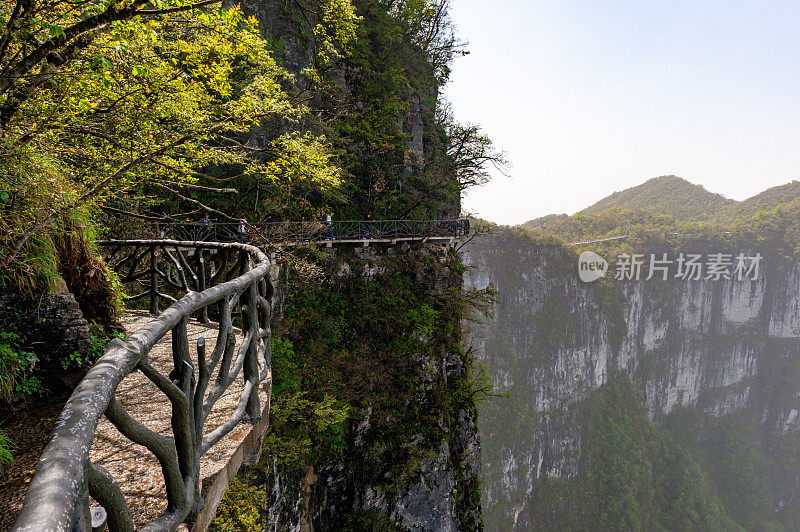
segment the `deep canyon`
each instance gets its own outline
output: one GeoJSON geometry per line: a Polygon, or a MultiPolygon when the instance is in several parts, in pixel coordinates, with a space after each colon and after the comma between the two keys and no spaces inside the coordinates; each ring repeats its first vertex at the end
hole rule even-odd
{"type": "MultiPolygon", "coordinates": [[[[766,263],[758,280],[684,280],[617,281],[607,278],[595,283],[582,283],[577,275],[577,252],[557,242],[539,240],[517,229],[501,228],[468,244],[464,254],[466,287],[494,287],[498,293],[493,318],[471,329],[470,345],[505,395],[482,405],[479,423],[484,454],[483,504],[489,530],[526,530],[582,524],[564,517],[594,496],[579,486],[605,489],[599,472],[620,456],[586,450],[604,441],[603,423],[615,423],[622,461],[611,467],[612,481],[623,483],[634,500],[643,489],[653,491],[646,504],[640,501],[635,511],[649,514],[641,523],[671,528],[682,522],[673,520],[686,509],[664,507],[659,490],[671,489],[686,497],[691,490],[680,480],[658,480],[670,466],[659,467],[648,455],[641,460],[647,479],[617,478],[637,459],[627,405],[618,402],[635,401],[645,409],[647,427],[637,427],[681,457],[682,472],[700,486],[696,512],[727,514],[730,527],[791,529],[796,523],[798,473],[792,451],[797,450],[800,425],[800,341],[800,265],[766,263]],[[604,420],[592,419],[585,406],[609,398],[601,396],[609,386],[624,390],[612,398],[604,420]],[[580,475],[594,475],[591,482],[579,482],[580,475]],[[745,497],[747,509],[736,501],[745,497]]],[[[597,509],[582,522],[596,527],[608,509],[601,500],[597,509]]],[[[643,453],[651,452],[655,444],[646,438],[643,453]]],[[[635,521],[618,520],[617,526],[635,527],[635,521]]]]}

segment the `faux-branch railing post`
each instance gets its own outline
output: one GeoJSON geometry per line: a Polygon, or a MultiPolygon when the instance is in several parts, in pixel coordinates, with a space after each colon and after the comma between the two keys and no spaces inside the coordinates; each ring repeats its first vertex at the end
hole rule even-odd
{"type": "Polygon", "coordinates": [[[67,402],[40,459],[13,530],[46,531],[90,530],[89,495],[107,510],[109,528],[113,530],[134,530],[134,524],[122,491],[108,472],[89,460],[89,452],[99,419],[104,414],[126,438],[147,448],[157,457],[163,472],[167,498],[167,510],[142,530],[175,530],[182,522],[191,522],[204,504],[199,489],[199,459],[242,420],[256,421],[260,414],[258,387],[270,372],[270,260],[260,249],[245,244],[142,240],[105,243],[124,255],[113,266],[123,269],[122,280],[149,279],[152,284],[144,293],[130,297],[134,300],[150,295],[150,309],[158,312],[158,297],[175,301],[171,306],[125,341],[112,340],[98,362],[91,368],[67,402]],[[114,397],[115,390],[124,377],[138,369],[170,399],[172,436],[162,436],[133,418],[114,397]],[[235,412],[224,424],[204,435],[204,423],[216,402],[241,372],[245,381],[235,412]],[[207,321],[210,307],[219,326],[215,350],[207,357],[204,339],[198,339],[196,360],[191,356],[187,332],[188,319],[192,314],[207,321]],[[151,348],[171,330],[174,369],[168,377],[153,368],[146,357],[151,348]],[[158,291],[157,280],[187,294],[179,299],[158,291]],[[244,338],[236,349],[233,315],[237,308],[244,338]],[[215,265],[207,275],[202,271],[207,263],[215,265]]]}

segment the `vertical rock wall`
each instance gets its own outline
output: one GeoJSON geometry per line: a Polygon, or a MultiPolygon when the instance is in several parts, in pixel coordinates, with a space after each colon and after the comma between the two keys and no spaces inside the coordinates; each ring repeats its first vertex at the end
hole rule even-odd
{"type": "MultiPolygon", "coordinates": [[[[476,407],[469,380],[474,371],[470,357],[461,349],[461,309],[462,269],[457,253],[439,245],[401,245],[331,249],[319,259],[327,280],[309,283],[306,293],[290,277],[283,315],[273,329],[280,342],[292,341],[292,355],[273,347],[274,376],[271,430],[260,464],[241,475],[264,497],[261,513],[268,530],[321,530],[364,529],[434,531],[482,530],[480,498],[481,454],[476,407]],[[348,404],[341,440],[325,443],[320,435],[310,437],[311,452],[287,459],[280,451],[297,447],[305,434],[280,421],[301,399],[314,401],[319,409],[325,395],[334,397],[333,408],[348,404]],[[306,372],[314,384],[281,382],[281,371],[290,366],[306,372]]],[[[237,505],[236,489],[227,492],[222,512],[237,505]]]]}
{"type": "MultiPolygon", "coordinates": [[[[582,427],[576,422],[569,408],[606,382],[613,371],[627,374],[653,422],[658,423],[679,405],[716,416],[751,410],[766,434],[800,432],[800,368],[797,363],[800,350],[800,265],[781,267],[767,263],[763,278],[757,281],[665,281],[584,284],[577,278],[577,257],[558,245],[538,243],[519,233],[503,230],[469,246],[464,255],[467,286],[482,287],[492,284],[499,292],[494,319],[472,331],[471,340],[479,357],[511,397],[494,401],[482,414],[485,482],[483,493],[488,529],[500,530],[514,521],[530,496],[545,478],[572,478],[580,471],[582,427]]],[[[787,492],[784,501],[795,497],[787,492]]]]}

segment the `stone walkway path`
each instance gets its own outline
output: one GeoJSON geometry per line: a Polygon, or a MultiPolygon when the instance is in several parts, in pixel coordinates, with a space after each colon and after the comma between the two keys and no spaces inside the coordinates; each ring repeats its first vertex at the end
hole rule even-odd
{"type": "Polygon", "coordinates": [[[4,419],[2,428],[16,445],[13,464],[0,466],[0,532],[10,529],[21,509],[25,494],[37,463],[55,423],[64,406],[65,398],[60,397],[36,403],[23,409],[9,414],[9,419],[4,419]]]}
{"type": "MultiPolygon", "coordinates": [[[[124,438],[108,420],[101,418],[90,454],[92,461],[106,468],[118,482],[127,500],[137,527],[157,517],[166,509],[166,496],[160,464],[147,449],[124,438]]],[[[136,371],[123,380],[116,393],[117,400],[127,409],[131,416],[158,433],[171,436],[170,418],[171,406],[166,396],[140,372],[136,371]]],[[[201,464],[201,482],[207,481],[225,467],[252,429],[252,425],[243,423],[237,427],[209,451],[203,458],[201,464]]],[[[244,383],[241,377],[230,386],[207,419],[204,431],[208,433],[225,422],[232,414],[238,402],[244,383]]],[[[171,333],[165,336],[149,353],[150,363],[164,375],[168,375],[172,369],[171,333]]],[[[204,324],[191,320],[188,327],[189,344],[194,349],[198,338],[205,337],[206,353],[213,352],[217,336],[216,326],[204,324]]],[[[122,321],[128,333],[135,331],[153,318],[150,314],[140,311],[131,311],[126,314],[122,321]]],[[[268,414],[271,380],[270,375],[261,385],[259,395],[264,415],[268,414]]],[[[237,333],[237,345],[242,336],[237,333]]]]}

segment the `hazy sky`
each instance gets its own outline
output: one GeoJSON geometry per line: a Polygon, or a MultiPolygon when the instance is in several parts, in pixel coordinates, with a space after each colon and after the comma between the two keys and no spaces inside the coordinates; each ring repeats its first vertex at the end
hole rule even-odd
{"type": "Polygon", "coordinates": [[[452,0],[452,14],[461,36],[469,41],[470,55],[456,59],[447,94],[460,121],[481,123],[496,144],[505,150],[513,164],[510,179],[498,175],[491,184],[467,194],[464,209],[489,220],[505,224],[518,223],[549,213],[572,213],[613,192],[661,175],[674,174],[735,199],[743,199],[769,187],[800,178],[800,1],[620,1],[452,0]]]}

